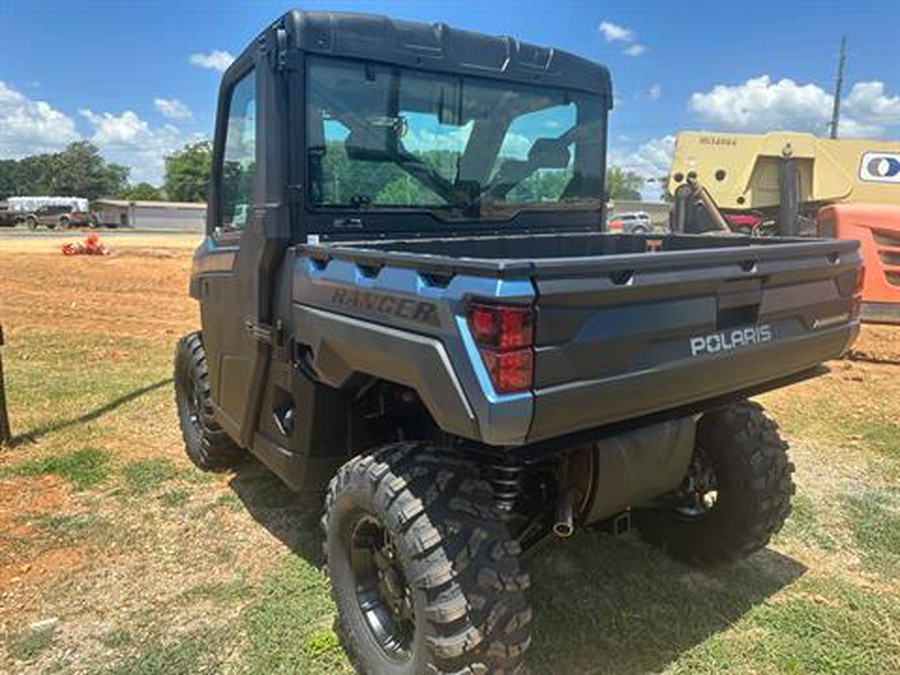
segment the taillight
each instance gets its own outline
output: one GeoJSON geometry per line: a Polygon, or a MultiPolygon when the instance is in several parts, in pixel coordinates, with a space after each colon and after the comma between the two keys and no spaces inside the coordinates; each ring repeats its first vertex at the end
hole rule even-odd
{"type": "Polygon", "coordinates": [[[472,336],[478,347],[482,360],[496,390],[501,393],[513,393],[530,390],[533,383],[533,346],[534,316],[531,306],[472,303],[468,309],[468,325],[472,336]]]}

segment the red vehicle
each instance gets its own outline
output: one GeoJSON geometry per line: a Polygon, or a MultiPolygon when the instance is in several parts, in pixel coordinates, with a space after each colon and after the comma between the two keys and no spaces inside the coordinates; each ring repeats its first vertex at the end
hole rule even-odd
{"type": "Polygon", "coordinates": [[[746,213],[723,213],[723,215],[733,231],[741,234],[750,235],[758,234],[758,230],[762,224],[764,219],[762,215],[746,213]]]}

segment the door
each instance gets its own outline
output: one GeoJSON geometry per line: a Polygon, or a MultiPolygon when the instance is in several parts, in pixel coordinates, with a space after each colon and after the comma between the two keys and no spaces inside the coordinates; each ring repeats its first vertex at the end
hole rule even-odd
{"type": "Polygon", "coordinates": [[[290,212],[285,200],[285,168],[289,154],[287,76],[275,70],[269,55],[283,29],[274,27],[243,54],[227,72],[220,93],[212,161],[207,221],[204,271],[208,268],[200,284],[201,311],[213,402],[219,421],[243,447],[251,447],[269,364],[271,337],[271,303],[275,277],[290,237],[290,212]]]}
{"type": "Polygon", "coordinates": [[[248,234],[252,226],[249,215],[252,211],[258,161],[256,142],[257,71],[252,65],[229,86],[223,87],[212,164],[204,271],[200,289],[203,336],[210,372],[211,393],[219,420],[236,439],[240,436],[245,403],[241,394],[252,374],[256,348],[244,327],[247,314],[252,312],[248,290],[255,272],[238,260],[242,251],[250,246],[248,234]]]}

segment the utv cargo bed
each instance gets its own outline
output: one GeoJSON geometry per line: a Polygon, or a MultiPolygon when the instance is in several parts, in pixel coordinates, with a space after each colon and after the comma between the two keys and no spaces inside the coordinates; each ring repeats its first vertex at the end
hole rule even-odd
{"type": "MultiPolygon", "coordinates": [[[[451,377],[433,373],[415,386],[436,390],[422,397],[433,402],[436,416],[459,415],[452,427],[471,437],[495,444],[525,444],[712,400],[723,395],[763,390],[844,352],[858,331],[854,296],[859,260],[856,241],[786,240],[681,235],[653,236],[578,234],[462,238],[297,245],[293,301],[298,305],[365,319],[374,331],[379,324],[434,337],[444,346],[462,387],[452,387],[451,377]],[[531,303],[535,307],[534,380],[530,394],[506,396],[491,390],[465,329],[466,305],[473,300],[531,303]],[[396,303],[383,297],[435,302],[435,322],[422,322],[379,309],[396,303]],[[467,409],[474,410],[474,425],[463,421],[467,409]],[[373,295],[359,299],[360,286],[373,295]]],[[[341,354],[351,347],[331,345],[341,354]]]]}

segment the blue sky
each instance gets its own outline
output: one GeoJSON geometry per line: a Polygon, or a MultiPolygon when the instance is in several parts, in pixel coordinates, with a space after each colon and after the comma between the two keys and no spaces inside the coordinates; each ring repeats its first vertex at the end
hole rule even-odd
{"type": "MultiPolygon", "coordinates": [[[[847,34],[849,54],[845,79],[843,134],[900,139],[900,0],[695,2],[473,1],[438,2],[383,0],[376,2],[305,2],[303,8],[364,11],[451,25],[563,48],[610,66],[617,100],[609,140],[612,161],[649,177],[664,175],[676,131],[688,129],[756,132],[779,128],[826,133],[841,33],[847,34]]],[[[161,181],[163,156],[184,143],[211,135],[219,68],[240,51],[263,26],[291,6],[280,2],[153,2],[0,0],[0,157],[18,157],[38,151],[51,151],[81,137],[94,141],[109,159],[132,166],[132,180],[161,181]]]]}

